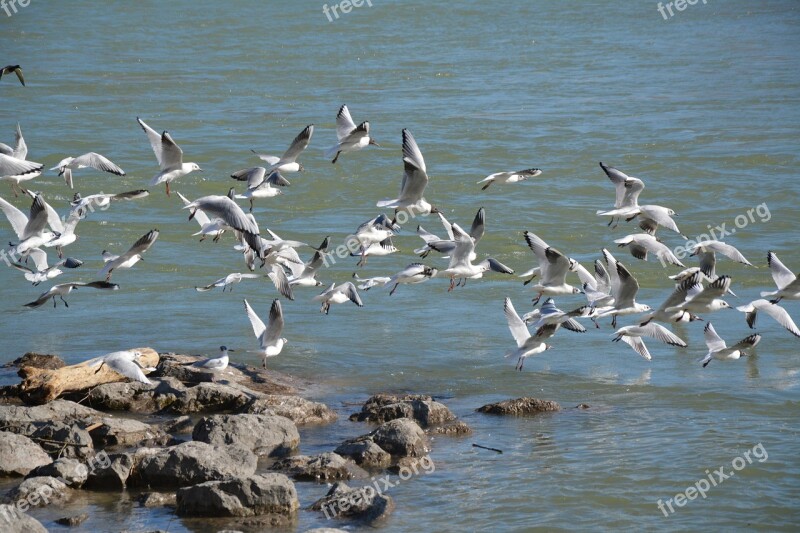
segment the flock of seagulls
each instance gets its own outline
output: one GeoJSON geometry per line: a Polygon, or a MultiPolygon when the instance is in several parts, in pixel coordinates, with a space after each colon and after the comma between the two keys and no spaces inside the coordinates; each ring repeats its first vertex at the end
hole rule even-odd
{"type": "MultiPolygon", "coordinates": [[[[224,194],[204,196],[191,200],[177,191],[184,211],[201,226],[194,235],[218,243],[231,234],[234,252],[240,256],[248,272],[231,272],[206,285],[194,287],[199,293],[221,288],[223,293],[246,279],[269,278],[281,297],[294,301],[297,288],[327,287],[311,299],[319,303],[321,313],[328,314],[334,304],[364,305],[359,292],[384,286],[392,296],[401,285],[416,285],[439,277],[449,280],[448,292],[489,274],[512,275],[516,272],[496,258],[482,256],[477,248],[486,231],[486,210],[480,207],[467,231],[424,197],[429,178],[423,153],[409,129],[402,129],[402,177],[398,197],[376,202],[377,208],[393,210],[391,215],[381,212],[359,225],[348,239],[347,248],[361,268],[370,258],[399,253],[392,239],[410,219],[436,215],[443,228],[441,236],[416,225],[421,244],[414,252],[419,258],[395,274],[364,278],[355,273],[351,282],[322,284],[331,244],[329,236],[317,248],[303,242],[283,239],[270,229],[260,226],[254,215],[255,201],[278,197],[289,182],[283,175],[305,170],[299,159],[311,142],[315,125],[306,125],[280,157],[253,152],[264,164],[232,172],[231,178],[247,186],[239,195],[233,186],[224,194]],[[421,263],[434,252],[445,262],[437,266],[421,263]],[[301,258],[301,250],[311,249],[309,260],[301,258]],[[250,203],[247,211],[238,204],[241,199],[250,203]]],[[[687,268],[660,238],[660,228],[684,237],[674,220],[675,212],[667,207],[638,203],[646,184],[603,162],[599,165],[616,190],[613,208],[597,211],[597,216],[610,217],[609,226],[638,219],[639,231],[613,241],[637,260],[657,259],[665,266],[685,269],[668,277],[670,295],[656,308],[637,301],[640,286],[632,270],[603,248],[591,271],[529,230],[523,233],[524,242],[532,253],[533,267],[519,275],[532,292],[533,309],[520,317],[509,297],[504,300],[504,313],[516,347],[505,354],[516,359],[516,368],[522,370],[526,359],[551,349],[551,341],[561,327],[575,333],[588,332],[580,320],[589,319],[598,329],[600,320],[608,318],[615,330],[612,341],[623,341],[647,361],[652,357],[643,339],[647,338],[685,349],[687,343],[666,326],[695,321],[732,306],[724,299],[733,294],[731,275],[717,275],[718,258],[753,266],[737,248],[724,242],[707,240],[696,243],[691,250],[699,265],[687,268]],[[566,312],[557,307],[554,298],[586,298],[586,302],[566,312]],[[634,322],[616,329],[619,317],[637,317],[634,322]]],[[[16,237],[4,253],[14,258],[13,264],[33,286],[52,280],[70,269],[81,267],[84,261],[64,256],[64,249],[77,240],[76,226],[98,208],[107,209],[113,202],[140,200],[150,195],[145,188],[113,194],[75,194],[63,218],[40,194],[30,190],[31,181],[42,174],[45,165],[27,160],[27,147],[18,124],[14,147],[0,143],[0,180],[10,182],[15,198],[21,193],[32,200],[28,214],[1,197],[0,205],[16,237]],[[46,258],[48,248],[54,248],[60,260],[50,267],[46,258]]],[[[133,268],[156,242],[160,231],[153,228],[119,256],[104,249],[97,281],[60,283],[51,287],[25,307],[36,308],[60,299],[68,308],[65,296],[82,287],[115,291],[121,287],[110,280],[115,271],[133,268]]],[[[770,250],[767,259],[777,290],[762,292],[762,298],[735,308],[744,314],[748,327],[754,328],[758,314],[766,314],[798,338],[800,331],[779,301],[800,299],[800,281],[770,250]]],[[[184,153],[167,131],[159,133],[137,117],[155,156],[158,169],[150,185],[164,184],[167,197],[176,181],[202,168],[196,163],[184,161],[184,153]]],[[[280,298],[273,299],[266,325],[245,298],[244,307],[266,368],[267,359],[279,355],[288,341],[283,336],[284,316],[280,298]]],[[[343,156],[377,144],[370,134],[369,121],[356,125],[346,104],[336,114],[336,143],[324,152],[334,165],[343,156]]],[[[50,169],[63,178],[70,189],[76,188],[72,172],[86,168],[123,177],[126,172],[107,157],[90,151],[77,157],[66,157],[50,169]]],[[[704,367],[712,360],[733,360],[750,353],[762,337],[755,333],[728,347],[707,321],[704,331],[708,352],[701,361],[704,367]]],[[[96,366],[104,364],[130,378],[147,382],[137,352],[116,352],[90,362],[96,366]]],[[[484,191],[493,184],[511,186],[542,175],[539,168],[492,173],[478,182],[484,191]]],[[[219,356],[196,365],[214,372],[227,368],[230,350],[222,345],[219,356]]],[[[19,67],[4,67],[2,74],[15,72],[24,85],[19,67]]]]}

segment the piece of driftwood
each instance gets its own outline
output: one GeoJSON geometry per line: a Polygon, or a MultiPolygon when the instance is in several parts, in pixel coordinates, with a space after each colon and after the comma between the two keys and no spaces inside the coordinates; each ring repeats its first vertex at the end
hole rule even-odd
{"type": "MultiPolygon", "coordinates": [[[[20,398],[27,404],[42,404],[47,403],[57,398],[62,394],[68,392],[82,391],[102,384],[129,380],[106,365],[91,367],[84,362],[76,365],[67,366],[52,370],[23,366],[17,373],[24,379],[19,386],[20,398]]],[[[131,348],[142,353],[140,361],[144,367],[156,367],[159,361],[159,354],[151,348],[131,348]]]]}

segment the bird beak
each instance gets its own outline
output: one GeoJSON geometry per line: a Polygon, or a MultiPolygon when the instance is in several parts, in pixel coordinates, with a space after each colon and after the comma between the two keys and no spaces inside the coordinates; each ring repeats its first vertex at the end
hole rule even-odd
{"type": "Polygon", "coordinates": [[[234,349],[229,349],[226,351],[231,352],[236,352],[236,350],[234,349]]]}

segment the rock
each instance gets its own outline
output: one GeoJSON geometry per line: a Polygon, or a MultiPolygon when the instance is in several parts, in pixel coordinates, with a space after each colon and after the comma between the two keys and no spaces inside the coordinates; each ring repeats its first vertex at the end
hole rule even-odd
{"type": "Polygon", "coordinates": [[[169,448],[157,450],[142,458],[137,466],[135,474],[128,480],[139,486],[166,487],[180,487],[232,477],[242,477],[254,474],[257,466],[257,457],[249,450],[237,445],[217,446],[201,442],[192,441],[183,443],[169,448]]]}
{"type": "Polygon", "coordinates": [[[37,467],[27,477],[51,476],[60,480],[69,486],[75,488],[80,488],[87,480],[89,469],[83,462],[76,459],[62,457],[49,464],[37,467]]]}
{"type": "Polygon", "coordinates": [[[122,411],[138,413],[153,413],[164,409],[176,400],[178,392],[187,388],[178,381],[171,378],[163,380],[152,380],[151,385],[139,382],[121,382],[102,384],[90,390],[88,397],[88,402],[99,409],[110,411],[122,411]]]}
{"type": "Polygon", "coordinates": [[[241,478],[212,481],[177,490],[177,507],[176,511],[179,516],[218,516],[241,517],[264,515],[275,515],[289,520],[299,508],[299,503],[294,485],[284,474],[271,473],[262,475],[253,475],[241,478]]]}
{"type": "Polygon", "coordinates": [[[428,447],[427,438],[424,432],[417,423],[413,420],[405,418],[399,418],[385,423],[370,434],[373,441],[385,451],[394,456],[406,457],[404,456],[419,457],[426,455],[429,451],[428,447]]]}
{"type": "Polygon", "coordinates": [[[14,475],[23,476],[27,474],[38,467],[49,464],[53,461],[48,454],[35,442],[25,436],[5,431],[0,431],[0,475],[14,475]]]}
{"type": "Polygon", "coordinates": [[[586,403],[581,403],[576,406],[577,409],[583,409],[581,410],[589,409],[590,407],[590,405],[586,403]]]}
{"type": "Polygon", "coordinates": [[[71,499],[75,492],[61,481],[53,477],[47,476],[27,478],[18,486],[7,492],[4,499],[6,503],[12,503],[27,502],[28,506],[33,507],[37,507],[51,505],[62,505],[71,499]]]}
{"type": "Polygon", "coordinates": [[[255,399],[243,409],[243,413],[256,414],[274,414],[288,418],[298,425],[315,424],[325,424],[333,422],[338,418],[336,413],[324,404],[307,400],[298,396],[280,395],[269,395],[263,398],[255,399]]]}
{"type": "Polygon", "coordinates": [[[240,414],[236,415],[214,415],[202,418],[195,427],[192,436],[194,440],[216,445],[240,444],[260,456],[271,456],[280,457],[288,454],[298,446],[300,438],[296,427],[293,422],[285,417],[270,415],[240,414]]]}
{"type": "Polygon", "coordinates": [[[196,424],[191,417],[184,415],[167,421],[160,426],[161,431],[171,434],[184,434],[191,433],[196,424]]]}
{"type": "Polygon", "coordinates": [[[391,455],[384,450],[368,437],[359,437],[359,438],[347,440],[337,447],[334,452],[344,457],[352,458],[359,466],[369,469],[382,469],[388,467],[391,463],[391,455]]]}
{"type": "Polygon", "coordinates": [[[150,492],[141,494],[138,500],[141,506],[146,508],[163,507],[167,506],[174,507],[177,505],[176,500],[176,493],[171,493],[150,492]]]}
{"type": "Polygon", "coordinates": [[[23,356],[18,358],[11,362],[5,364],[3,367],[14,367],[19,368],[26,366],[37,368],[54,370],[65,366],[65,362],[59,357],[55,355],[45,354],[41,354],[33,352],[26,352],[23,356]]]}
{"type": "Polygon", "coordinates": [[[297,480],[324,482],[351,479],[355,477],[365,478],[369,477],[367,473],[349,460],[335,453],[328,452],[313,456],[297,455],[275,461],[271,468],[282,472],[297,480]]]}
{"type": "Polygon", "coordinates": [[[0,530],[4,533],[47,533],[47,529],[37,520],[30,516],[22,509],[15,505],[6,505],[0,505],[0,530]]]}
{"type": "Polygon", "coordinates": [[[44,450],[52,456],[82,459],[86,459],[95,455],[93,442],[90,433],[77,424],[69,424],[61,422],[51,422],[47,423],[39,422],[31,425],[25,433],[36,440],[44,450]]]}
{"type": "Polygon", "coordinates": [[[72,527],[78,526],[88,519],[89,517],[88,513],[81,513],[83,514],[60,518],[55,521],[57,524],[72,527]]]}
{"type": "Polygon", "coordinates": [[[454,421],[446,424],[432,427],[425,430],[428,435],[445,435],[450,436],[467,435],[472,433],[472,429],[467,424],[462,421],[454,421]]]}
{"type": "Polygon", "coordinates": [[[315,529],[308,530],[304,533],[349,533],[348,531],[336,528],[313,528],[315,529]]]}
{"type": "Polygon", "coordinates": [[[391,472],[400,475],[402,480],[410,479],[413,476],[433,473],[435,470],[435,465],[429,455],[421,457],[403,457],[397,460],[398,461],[387,469],[391,472]]]}
{"type": "Polygon", "coordinates": [[[350,416],[350,420],[359,421],[367,421],[375,423],[381,423],[400,418],[410,418],[416,421],[424,428],[452,421],[456,419],[455,415],[444,405],[435,401],[430,396],[418,395],[400,395],[379,394],[371,397],[364,404],[361,411],[350,416]]]}
{"type": "Polygon", "coordinates": [[[171,413],[183,414],[205,412],[236,411],[241,409],[260,395],[256,393],[235,388],[225,384],[215,383],[201,383],[195,386],[188,388],[178,396],[168,409],[171,413]]]}
{"type": "Polygon", "coordinates": [[[95,444],[100,447],[116,445],[123,446],[132,446],[147,441],[146,442],[164,445],[169,438],[167,434],[152,426],[132,419],[107,417],[102,419],[102,426],[92,431],[91,435],[95,444]]]}
{"type": "Polygon", "coordinates": [[[100,412],[71,401],[61,400],[55,400],[44,405],[28,406],[0,405],[0,426],[5,428],[25,426],[35,422],[51,422],[55,421],[69,423],[91,419],[101,419],[104,415],[100,412]]]}
{"type": "Polygon", "coordinates": [[[557,402],[549,400],[544,400],[528,397],[524,397],[485,405],[477,409],[478,412],[502,415],[530,415],[545,412],[559,411],[561,408],[557,402]]]}
{"type": "Polygon", "coordinates": [[[311,510],[322,511],[326,518],[344,518],[360,520],[370,523],[377,522],[386,518],[394,511],[394,502],[390,496],[378,493],[371,484],[358,488],[351,488],[342,482],[336,482],[326,495],[311,506],[311,510]]]}
{"type": "Polygon", "coordinates": [[[134,464],[134,459],[132,454],[128,453],[114,453],[103,456],[104,461],[90,469],[84,484],[84,488],[98,490],[121,490],[125,488],[134,464]]]}

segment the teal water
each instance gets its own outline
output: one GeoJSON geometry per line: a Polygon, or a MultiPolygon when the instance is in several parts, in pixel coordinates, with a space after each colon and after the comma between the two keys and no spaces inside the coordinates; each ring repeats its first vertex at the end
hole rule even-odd
{"type": "MultiPolygon", "coordinates": [[[[362,222],[377,214],[375,202],[396,195],[401,177],[400,130],[413,131],[432,177],[425,197],[466,226],[480,206],[487,208],[487,234],[477,249],[522,272],[533,265],[521,231],[528,229],[587,266],[635,225],[609,229],[595,211],[613,205],[613,188],[596,163],[602,160],[646,181],[641,201],[673,207],[684,234],[695,236],[765,203],[762,214],[727,238],[759,268],[721,261],[717,272],[731,274],[740,306],[773,286],[766,264],[766,250],[775,250],[789,268],[800,272],[800,250],[796,247],[800,126],[800,6],[792,1],[698,3],[664,21],[654,2],[371,2],[329,23],[319,2],[32,2],[9,18],[0,10],[0,62],[22,64],[28,88],[9,78],[0,80],[0,139],[9,144],[20,121],[33,159],[53,167],[61,158],[95,150],[126,169],[126,177],[76,171],[76,189],[84,194],[144,188],[158,168],[136,116],[159,130],[165,129],[206,172],[184,178],[172,187],[191,198],[227,191],[230,172],[259,163],[249,149],[280,153],[306,124],[316,123],[314,137],[285,195],[256,204],[258,222],[285,237],[317,244],[327,234],[338,244],[362,222]],[[346,155],[333,167],[321,153],[335,141],[334,114],[346,102],[356,121],[368,120],[381,147],[346,155]],[[475,182],[492,172],[533,166],[545,171],[535,182],[481,189],[475,182]]],[[[764,316],[757,327],[764,337],[753,358],[701,368],[696,361],[705,354],[701,322],[680,329],[690,344],[685,350],[647,342],[654,359],[647,363],[624,345],[611,344],[608,321],[582,335],[559,331],[552,350],[528,361],[520,374],[503,355],[513,344],[501,309],[504,296],[527,312],[532,294],[517,278],[490,276],[447,294],[447,281],[401,287],[393,297],[378,288],[362,294],[366,307],[338,306],[323,317],[307,288],[284,306],[290,343],[271,367],[323,383],[316,397],[340,411],[342,421],[330,427],[302,430],[302,453],[325,451],[369,428],[345,419],[368,394],[389,391],[436,394],[476,430],[469,439],[436,438],[432,454],[437,470],[390,489],[398,508],[381,529],[392,531],[689,528],[795,530],[800,522],[798,440],[800,341],[764,316]],[[666,518],[656,505],[760,444],[769,454],[666,518]],[[526,395],[558,400],[566,408],[585,401],[593,407],[529,419],[499,419],[473,413],[481,404],[526,395]],[[473,442],[504,449],[502,456],[474,449],[473,442]]],[[[198,293],[192,288],[244,268],[227,235],[220,244],[198,243],[178,199],[154,188],[146,200],[115,205],[78,224],[79,241],[67,250],[87,263],[57,280],[92,280],[104,249],[121,250],[155,226],[162,234],[142,264],[114,275],[122,290],[109,294],[79,291],[69,296],[70,308],[23,309],[47,286],[31,287],[14,269],[0,268],[2,358],[9,361],[27,351],[57,353],[70,362],[131,346],[212,355],[221,343],[245,351],[256,347],[240,300],[245,297],[264,315],[275,292],[267,282],[244,282],[231,293],[198,293]]],[[[144,510],[117,495],[90,503],[92,519],[74,531],[122,530],[217,531],[217,525],[144,510]]],[[[669,294],[671,269],[634,259],[621,250],[617,253],[641,283],[640,301],[656,306],[669,294]]],[[[389,275],[415,260],[415,220],[395,240],[402,253],[370,260],[360,275],[389,275]]],[[[726,309],[709,317],[722,337],[732,343],[750,333],[740,313],[726,309]]],[[[33,181],[55,207],[65,211],[71,193],[53,171],[33,181]]],[[[321,275],[323,282],[345,282],[357,268],[350,259],[339,261],[321,275]]],[[[333,524],[317,513],[300,511],[297,530],[333,524]]],[[[297,483],[303,508],[311,504],[326,487],[297,483]]],[[[47,508],[32,513],[50,528],[63,511],[47,508]]],[[[22,209],[29,205],[3,185],[0,194],[22,209]]],[[[581,305],[580,296],[556,300],[562,309],[581,305]]],[[[0,240],[15,238],[8,223],[1,221],[0,240]]],[[[441,232],[436,218],[418,220],[429,230],[441,232]]],[[[785,302],[787,310],[800,321],[800,304],[785,302]]],[[[670,247],[681,244],[680,236],[661,234],[670,247]]],[[[239,353],[239,360],[257,365],[256,355],[239,353]]],[[[446,261],[431,257],[425,262],[444,268],[446,261]]]]}

